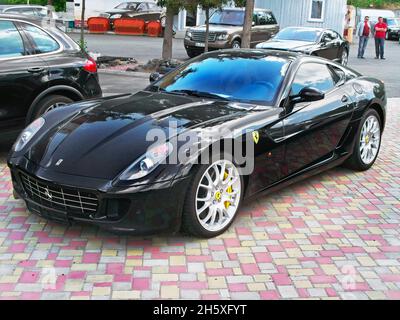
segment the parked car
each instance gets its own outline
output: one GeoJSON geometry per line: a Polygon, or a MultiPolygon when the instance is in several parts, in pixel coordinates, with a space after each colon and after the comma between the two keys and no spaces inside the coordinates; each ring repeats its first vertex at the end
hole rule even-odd
{"type": "MultiPolygon", "coordinates": [[[[209,50],[214,50],[232,48],[240,48],[241,44],[245,12],[243,8],[224,8],[213,13],[210,18],[209,43],[209,50]]],[[[274,36],[279,30],[278,24],[273,14],[270,10],[262,9],[255,9],[253,17],[253,26],[251,30],[251,47],[254,47],[258,44],[274,36]]],[[[189,57],[194,57],[204,52],[206,27],[204,24],[193,28],[189,28],[186,32],[184,43],[185,48],[189,57]]]]}
{"type": "Polygon", "coordinates": [[[386,35],[386,39],[389,40],[400,40],[399,35],[400,37],[400,18],[388,18],[384,19],[384,21],[388,25],[388,29],[386,35]]]}
{"type": "Polygon", "coordinates": [[[14,5],[12,6],[7,6],[3,7],[3,9],[0,8],[0,12],[4,14],[13,14],[26,15],[31,17],[41,19],[48,18],[57,20],[59,17],[56,12],[52,11],[48,7],[44,6],[32,5],[14,5]]]}
{"type": "MultiPolygon", "coordinates": [[[[135,18],[142,19],[146,21],[156,21],[161,20],[164,10],[155,3],[153,2],[123,2],[115,7],[115,8],[99,15],[103,17],[109,18],[111,27],[113,28],[114,20],[120,18],[135,18]]],[[[165,16],[163,21],[165,26],[165,16]]]]}
{"type": "Polygon", "coordinates": [[[16,196],[24,199],[30,211],[48,219],[70,223],[74,221],[87,222],[115,232],[137,234],[184,231],[199,237],[214,237],[224,232],[232,224],[244,199],[279,188],[342,164],[360,172],[371,168],[379,153],[386,116],[386,94],[383,82],[324,59],[290,52],[248,49],[212,51],[186,62],[175,70],[153,82],[150,86],[134,95],[130,94],[71,105],[46,114],[30,125],[16,142],[8,159],[8,163],[16,196]]]}
{"type": "Polygon", "coordinates": [[[272,39],[257,45],[257,48],[262,49],[271,49],[293,51],[321,57],[338,62],[345,66],[347,66],[350,48],[349,42],[346,40],[334,30],[318,28],[304,27],[289,27],[282,30],[272,39]]]}
{"type": "Polygon", "coordinates": [[[83,99],[100,97],[102,93],[99,82],[96,63],[68,36],[56,28],[44,28],[36,21],[20,15],[8,15],[0,14],[0,95],[1,99],[0,110],[0,128],[1,132],[21,129],[29,123],[43,114],[51,110],[83,99]]]}

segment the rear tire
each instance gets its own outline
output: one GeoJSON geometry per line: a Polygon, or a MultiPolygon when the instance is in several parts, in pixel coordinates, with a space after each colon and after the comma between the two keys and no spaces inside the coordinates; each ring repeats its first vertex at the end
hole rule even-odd
{"type": "Polygon", "coordinates": [[[382,121],[378,113],[373,109],[369,109],[365,114],[360,123],[361,124],[355,138],[355,142],[352,156],[344,163],[344,166],[355,171],[365,171],[371,168],[374,164],[379,154],[382,137],[382,121]]]}
{"type": "Polygon", "coordinates": [[[40,100],[36,107],[36,111],[33,116],[32,120],[34,120],[46,113],[51,111],[52,110],[70,104],[74,102],[75,101],[70,98],[65,96],[59,95],[49,95],[40,100]]]}

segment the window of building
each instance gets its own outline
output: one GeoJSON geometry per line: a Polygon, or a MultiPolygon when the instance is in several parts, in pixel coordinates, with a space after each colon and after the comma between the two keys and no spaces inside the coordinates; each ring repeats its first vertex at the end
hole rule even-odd
{"type": "Polygon", "coordinates": [[[311,3],[309,19],[309,21],[315,21],[320,22],[324,21],[325,4],[325,0],[312,0],[311,3]]]}

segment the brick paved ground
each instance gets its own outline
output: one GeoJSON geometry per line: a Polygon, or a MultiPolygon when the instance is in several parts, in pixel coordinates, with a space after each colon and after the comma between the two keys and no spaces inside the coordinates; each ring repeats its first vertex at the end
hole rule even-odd
{"type": "Polygon", "coordinates": [[[228,232],[219,238],[208,241],[182,237],[164,237],[138,238],[118,237],[104,233],[93,227],[78,225],[69,228],[45,221],[28,213],[22,202],[13,200],[9,173],[3,159],[0,163],[0,299],[107,299],[111,298],[222,299],[332,298],[355,299],[400,299],[400,168],[400,147],[398,143],[398,130],[400,126],[400,99],[390,101],[389,120],[380,157],[375,167],[367,173],[356,173],[339,168],[248,204],[228,232]]]}

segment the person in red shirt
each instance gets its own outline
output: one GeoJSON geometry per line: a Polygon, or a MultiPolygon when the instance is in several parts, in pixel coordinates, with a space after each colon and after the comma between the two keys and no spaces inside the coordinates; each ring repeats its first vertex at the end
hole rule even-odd
{"type": "Polygon", "coordinates": [[[386,34],[388,26],[384,22],[382,17],[379,17],[378,22],[374,27],[375,33],[375,37],[376,59],[380,59],[385,60],[384,54],[384,50],[386,34]]]}

